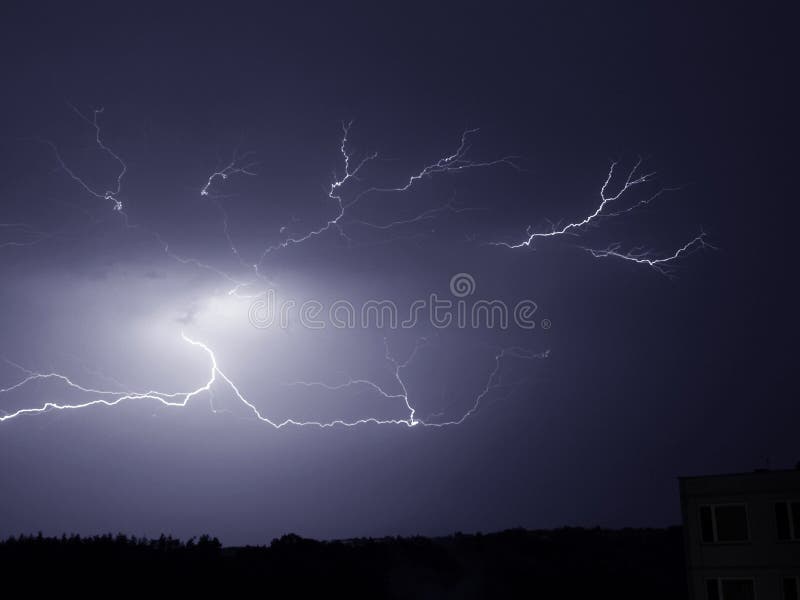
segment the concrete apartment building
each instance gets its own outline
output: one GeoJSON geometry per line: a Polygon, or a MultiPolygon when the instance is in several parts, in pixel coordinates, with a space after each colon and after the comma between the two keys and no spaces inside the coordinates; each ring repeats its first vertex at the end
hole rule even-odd
{"type": "Polygon", "coordinates": [[[687,572],[690,600],[800,600],[800,464],[796,470],[760,470],[748,473],[679,478],[687,572]]]}

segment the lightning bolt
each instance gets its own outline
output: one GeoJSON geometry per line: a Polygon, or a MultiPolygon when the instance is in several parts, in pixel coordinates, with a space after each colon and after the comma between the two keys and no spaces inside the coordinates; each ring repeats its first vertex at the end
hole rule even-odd
{"type": "MultiPolygon", "coordinates": [[[[473,169],[504,165],[519,169],[512,156],[486,161],[476,161],[468,158],[470,136],[478,132],[478,129],[469,129],[462,133],[459,145],[454,152],[426,165],[396,186],[373,186],[361,191],[348,201],[343,198],[343,188],[352,180],[358,180],[360,172],[371,162],[378,158],[377,152],[365,155],[358,161],[348,149],[349,138],[352,122],[342,123],[342,137],[339,149],[343,160],[344,172],[340,177],[335,176],[329,187],[327,195],[335,204],[336,210],[335,215],[320,226],[301,235],[290,237],[279,243],[265,248],[258,263],[260,267],[269,254],[275,251],[305,242],[330,230],[335,230],[348,241],[353,241],[345,234],[344,227],[348,223],[345,218],[348,211],[368,195],[378,193],[401,193],[409,190],[421,181],[442,174],[453,174],[473,169]]],[[[360,221],[353,222],[378,229],[387,229],[429,219],[435,214],[453,208],[446,205],[437,209],[429,209],[412,218],[404,219],[381,225],[360,221]]]]}
{"type": "MultiPolygon", "coordinates": [[[[114,188],[101,192],[90,185],[70,167],[61,154],[57,145],[52,140],[38,140],[51,148],[59,166],[69,177],[88,193],[98,199],[112,201],[114,210],[120,214],[126,228],[141,231],[152,238],[160,245],[167,256],[180,264],[193,266],[200,269],[212,272],[234,285],[234,290],[254,283],[234,276],[210,264],[194,258],[184,256],[173,251],[169,242],[159,233],[141,225],[132,223],[128,214],[123,208],[123,204],[119,197],[122,192],[123,180],[128,171],[127,165],[118,153],[105,144],[102,138],[99,117],[105,111],[102,107],[93,109],[91,119],[73,105],[68,103],[71,109],[84,121],[91,125],[95,132],[94,139],[98,148],[117,162],[120,168],[115,179],[114,188]]],[[[201,195],[209,197],[209,189],[215,179],[220,178],[224,180],[235,174],[255,175],[250,169],[258,163],[252,162],[245,162],[253,153],[247,153],[241,156],[235,150],[231,162],[219,171],[212,173],[201,190],[201,195]]],[[[235,255],[240,258],[228,230],[227,214],[216,197],[211,197],[214,203],[223,214],[224,232],[235,255]]]]}
{"type": "Polygon", "coordinates": [[[81,385],[65,375],[56,372],[40,373],[21,368],[27,374],[22,380],[6,388],[0,388],[0,396],[11,393],[37,381],[55,380],[65,385],[69,389],[89,395],[94,398],[84,402],[72,404],[49,401],[38,407],[21,409],[0,415],[0,423],[24,416],[37,415],[54,411],[77,410],[100,406],[115,406],[123,402],[138,401],[154,401],[165,407],[186,407],[190,400],[208,392],[212,413],[222,412],[213,408],[213,387],[218,381],[226,384],[238,401],[248,409],[257,420],[277,429],[289,426],[327,428],[338,426],[351,427],[368,424],[437,427],[459,425],[478,410],[481,402],[491,391],[507,387],[499,377],[503,359],[507,357],[528,360],[547,357],[549,352],[536,354],[521,348],[509,348],[498,351],[494,358],[495,365],[481,391],[476,395],[470,408],[457,419],[449,421],[430,422],[416,417],[416,410],[411,403],[406,385],[401,372],[409,366],[426,340],[418,341],[408,358],[401,362],[393,357],[386,342],[386,359],[393,367],[394,378],[400,391],[396,393],[387,392],[378,384],[366,379],[350,379],[341,385],[332,385],[319,382],[295,382],[285,385],[300,385],[308,387],[322,387],[329,390],[338,390],[361,386],[365,386],[386,399],[402,400],[408,413],[407,418],[395,419],[380,419],[371,417],[352,420],[336,419],[328,421],[302,421],[294,419],[274,420],[262,413],[254,403],[247,399],[235,382],[221,370],[214,352],[207,344],[193,339],[181,331],[181,336],[184,342],[203,351],[207,355],[210,365],[207,381],[197,388],[187,392],[164,392],[152,390],[144,392],[104,390],[81,385]]]}
{"type": "MultiPolygon", "coordinates": [[[[405,193],[426,180],[442,175],[463,173],[468,170],[503,166],[519,169],[513,156],[481,161],[470,158],[471,140],[478,129],[464,130],[454,151],[429,163],[392,185],[362,187],[360,191],[349,193],[353,183],[360,183],[370,164],[378,159],[377,151],[359,156],[350,149],[351,122],[343,122],[339,150],[343,172],[334,175],[327,189],[327,198],[333,202],[333,214],[319,225],[297,234],[290,234],[279,243],[266,246],[255,261],[250,262],[242,256],[230,230],[228,213],[221,201],[224,197],[213,194],[212,189],[236,175],[254,176],[256,163],[251,152],[240,155],[236,150],[228,163],[208,176],[198,194],[213,203],[221,217],[222,230],[231,252],[249,276],[241,278],[200,260],[177,254],[159,233],[131,223],[120,198],[127,165],[102,139],[99,119],[104,109],[94,109],[90,117],[70,106],[79,117],[93,127],[96,147],[119,165],[114,184],[105,190],[95,188],[70,168],[53,142],[44,141],[52,150],[61,169],[83,189],[95,198],[111,202],[113,210],[121,214],[127,227],[142,230],[158,242],[167,256],[180,263],[211,271],[233,285],[227,294],[242,298],[259,297],[240,293],[251,286],[268,281],[259,270],[271,254],[333,231],[351,244],[353,240],[344,229],[353,226],[385,231],[431,220],[445,213],[453,214],[476,209],[459,207],[453,202],[425,210],[411,217],[393,219],[383,223],[374,223],[351,216],[354,207],[371,195],[405,193]]],[[[76,404],[49,401],[38,407],[21,409],[0,415],[0,422],[57,410],[75,410],[98,406],[114,406],[122,402],[153,402],[168,407],[185,407],[196,397],[207,394],[212,412],[222,412],[214,408],[214,388],[218,385],[226,386],[254,418],[276,429],[289,426],[326,428],[335,426],[352,427],[365,424],[433,427],[437,428],[459,425],[477,412],[488,395],[500,391],[512,392],[516,385],[502,380],[503,365],[508,359],[531,360],[548,357],[549,352],[535,353],[520,347],[501,348],[495,353],[493,367],[466,411],[450,420],[419,417],[403,376],[427,341],[421,339],[403,362],[393,356],[385,340],[385,360],[391,367],[394,390],[368,379],[351,377],[342,383],[299,381],[284,385],[312,387],[335,391],[363,388],[381,398],[400,402],[406,414],[403,418],[383,419],[369,417],[352,420],[311,421],[271,419],[243,394],[237,384],[221,370],[216,356],[209,346],[182,333],[183,342],[206,353],[210,365],[207,380],[194,390],[180,392],[103,390],[82,386],[65,375],[56,372],[42,373],[23,370],[26,376],[13,386],[0,389],[0,396],[13,393],[37,381],[54,380],[91,399],[76,404]]],[[[617,192],[610,191],[618,163],[613,162],[600,189],[600,200],[591,212],[564,225],[552,225],[548,230],[534,231],[529,227],[525,238],[518,242],[494,242],[490,244],[515,250],[533,247],[535,241],[566,236],[576,236],[605,219],[618,217],[644,207],[676,188],[663,188],[634,203],[623,202],[633,190],[653,181],[654,173],[640,173],[641,159],[633,165],[617,192]]],[[[601,249],[582,247],[593,258],[614,258],[647,266],[668,275],[675,261],[703,248],[712,248],[703,232],[670,254],[663,257],[637,247],[626,252],[620,242],[601,249]]],[[[0,226],[30,236],[29,242],[37,243],[46,235],[22,224],[8,224],[0,226]]],[[[284,225],[279,232],[287,232],[290,226],[284,225]]],[[[23,245],[12,240],[7,245],[23,245]]]]}
{"type": "MultiPolygon", "coordinates": [[[[628,172],[622,185],[614,194],[609,191],[618,162],[612,162],[605,180],[600,189],[600,200],[595,209],[584,217],[560,226],[553,225],[545,231],[533,231],[528,227],[526,238],[516,243],[502,242],[491,242],[490,245],[501,246],[511,249],[531,248],[536,240],[561,237],[568,235],[578,235],[588,228],[596,224],[602,219],[618,217],[648,205],[666,193],[676,191],[681,188],[669,187],[661,188],[653,194],[630,205],[613,210],[617,203],[633,189],[653,181],[656,172],[639,173],[643,161],[640,157],[628,172]]],[[[622,243],[612,243],[604,249],[581,248],[596,258],[613,257],[648,266],[663,274],[668,275],[672,272],[670,263],[697,250],[705,248],[715,249],[706,239],[706,233],[700,234],[677,249],[671,254],[656,258],[652,252],[637,248],[627,252],[621,251],[622,243]]]]}
{"type": "Polygon", "coordinates": [[[104,143],[101,137],[101,130],[99,122],[99,117],[105,110],[101,107],[93,110],[91,119],[74,106],[69,104],[72,110],[83,120],[92,126],[95,132],[95,141],[99,149],[119,164],[120,169],[116,177],[114,187],[101,192],[91,186],[71,169],[63,159],[56,144],[49,140],[40,140],[51,148],[60,167],[67,175],[87,192],[96,198],[113,202],[113,210],[122,212],[123,204],[119,197],[122,190],[122,182],[128,170],[127,166],[120,156],[104,143]]]}
{"type": "MultiPolygon", "coordinates": [[[[168,256],[181,263],[212,271],[235,285],[229,293],[234,296],[241,289],[265,280],[259,269],[272,252],[305,242],[332,229],[350,243],[354,242],[343,229],[347,225],[356,225],[384,231],[411,224],[427,221],[445,212],[455,213],[473,209],[457,208],[451,203],[424,211],[412,217],[397,219],[382,224],[356,219],[347,221],[346,213],[369,194],[406,192],[419,182],[439,174],[458,173],[466,170],[504,165],[519,169],[513,155],[486,161],[477,161],[468,157],[471,136],[477,133],[478,129],[465,130],[455,151],[423,167],[396,186],[373,186],[363,190],[346,202],[342,191],[350,181],[356,180],[368,164],[378,158],[378,152],[369,153],[358,160],[348,148],[352,121],[342,123],[342,137],[338,149],[343,161],[343,175],[334,177],[326,196],[335,203],[335,214],[321,225],[298,235],[291,235],[277,244],[266,246],[256,262],[250,263],[243,258],[230,233],[228,215],[217,196],[211,196],[210,190],[216,179],[226,180],[236,174],[254,176],[255,161],[251,160],[252,151],[241,155],[235,150],[229,163],[210,174],[200,192],[201,196],[210,197],[221,215],[223,232],[232,253],[244,269],[252,273],[253,277],[245,280],[231,275],[218,268],[193,258],[174,253],[161,235],[150,230],[144,230],[158,241],[168,256]]],[[[652,182],[655,172],[640,173],[643,160],[639,158],[628,172],[622,185],[615,193],[609,192],[618,162],[612,162],[600,190],[600,200],[595,209],[584,217],[543,231],[533,231],[529,226],[525,238],[515,243],[501,241],[488,244],[513,249],[532,248],[536,240],[577,235],[604,219],[620,216],[646,206],[666,193],[675,191],[680,188],[666,187],[630,205],[612,210],[633,188],[652,182]]],[[[102,192],[92,187],[69,167],[53,142],[44,140],[52,149],[61,168],[86,191],[97,198],[113,201],[113,209],[122,213],[128,227],[144,228],[130,225],[119,197],[127,166],[120,156],[103,142],[99,120],[104,108],[93,109],[91,119],[71,104],[72,111],[94,128],[96,145],[121,166],[112,189],[102,192]]],[[[623,251],[621,243],[613,243],[602,249],[580,247],[595,258],[612,257],[651,267],[664,275],[671,272],[671,263],[697,250],[715,247],[708,242],[704,232],[666,256],[659,256],[639,248],[623,251]]],[[[13,241],[1,245],[29,245],[45,238],[37,231],[38,239],[22,243],[13,241]]],[[[281,232],[288,230],[288,226],[282,226],[281,232]]]]}
{"type": "Polygon", "coordinates": [[[205,184],[200,191],[201,196],[208,196],[211,187],[215,179],[219,179],[226,180],[233,175],[240,174],[252,176],[257,174],[251,170],[259,164],[254,161],[249,160],[254,153],[248,152],[240,156],[238,154],[238,150],[234,150],[231,161],[221,169],[212,173],[208,178],[205,184]]]}
{"type": "Polygon", "coordinates": [[[681,257],[705,248],[717,250],[718,249],[706,240],[707,234],[703,231],[694,238],[676,250],[670,255],[659,258],[652,258],[653,252],[638,247],[625,252],[621,251],[621,245],[617,243],[610,245],[604,249],[582,248],[595,258],[601,258],[612,257],[648,266],[662,274],[668,276],[673,274],[672,263],[681,257]]]}
{"type": "Polygon", "coordinates": [[[418,223],[435,219],[440,215],[445,213],[456,214],[487,210],[482,208],[468,207],[461,207],[456,205],[454,200],[440,206],[428,209],[412,217],[394,220],[387,223],[377,223],[361,220],[352,220],[347,223],[353,224],[377,230],[388,230],[411,224],[418,223]]]}

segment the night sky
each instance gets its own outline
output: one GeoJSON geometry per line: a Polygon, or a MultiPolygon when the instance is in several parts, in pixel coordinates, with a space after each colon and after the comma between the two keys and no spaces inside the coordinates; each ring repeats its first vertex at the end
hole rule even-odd
{"type": "Polygon", "coordinates": [[[600,3],[305,4],[129,5],[30,3],[0,7],[0,356],[0,534],[120,531],[141,536],[214,534],[227,544],[260,543],[287,532],[319,538],[491,531],[516,526],[663,526],[680,521],[676,476],[791,466],[799,459],[797,398],[793,376],[796,348],[796,76],[795,26],[786,4],[600,3]],[[476,285],[466,300],[535,301],[534,327],[380,326],[311,329],[293,315],[286,326],[255,327],[252,307],[272,290],[277,301],[393,301],[404,313],[417,299],[453,298],[451,277],[466,273],[476,285]],[[613,165],[605,196],[615,196],[640,158],[638,176],[653,173],[579,227],[601,205],[601,189],[613,165]],[[42,410],[48,403],[69,406],[133,396],[114,405],[42,410]],[[163,406],[164,394],[192,392],[185,407],[163,406]]]}

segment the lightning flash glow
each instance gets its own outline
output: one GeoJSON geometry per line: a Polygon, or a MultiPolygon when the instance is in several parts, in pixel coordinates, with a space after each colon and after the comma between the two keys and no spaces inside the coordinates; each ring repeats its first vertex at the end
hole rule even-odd
{"type": "Polygon", "coordinates": [[[40,407],[22,409],[0,415],[0,423],[26,415],[35,415],[54,410],[76,410],[99,406],[114,406],[123,402],[136,401],[151,401],[167,407],[186,407],[191,400],[205,393],[212,394],[215,384],[227,385],[239,402],[252,412],[256,419],[276,429],[288,426],[297,426],[327,428],[337,426],[351,427],[364,424],[442,427],[460,424],[477,411],[482,400],[493,391],[513,389],[513,385],[504,383],[500,377],[503,359],[511,357],[524,360],[548,357],[548,352],[536,354],[521,348],[508,348],[499,350],[494,357],[494,366],[489,375],[484,386],[476,396],[470,408],[455,420],[434,422],[420,419],[416,415],[402,373],[412,362],[422,343],[417,344],[407,359],[401,363],[390,355],[387,343],[385,358],[392,365],[394,378],[398,391],[394,393],[389,392],[379,385],[367,379],[351,379],[340,385],[331,385],[319,382],[296,382],[292,384],[334,390],[362,386],[371,390],[384,399],[401,401],[408,413],[407,417],[400,419],[379,419],[371,417],[348,421],[340,419],[331,420],[326,422],[289,419],[279,421],[271,419],[260,411],[257,406],[245,397],[238,387],[220,368],[214,352],[205,343],[194,340],[182,332],[181,336],[186,343],[204,350],[210,362],[208,378],[204,383],[191,391],[181,392],[164,392],[152,390],[144,392],[107,390],[86,387],[59,373],[41,373],[25,370],[26,376],[14,385],[0,389],[0,395],[9,394],[37,381],[46,380],[56,380],[71,390],[85,394],[90,397],[86,401],[77,403],[46,402],[40,407]]]}
{"type": "MultiPolygon", "coordinates": [[[[234,176],[256,176],[254,153],[234,154],[229,162],[209,175],[198,193],[213,202],[221,217],[222,232],[233,255],[242,267],[244,275],[232,274],[199,260],[174,253],[161,234],[130,223],[121,198],[123,181],[129,169],[122,158],[103,141],[99,120],[103,108],[93,110],[90,118],[73,106],[75,113],[93,128],[96,148],[119,165],[111,184],[106,190],[92,186],[68,165],[54,142],[44,141],[52,150],[60,168],[86,192],[97,199],[110,202],[114,211],[120,213],[126,226],[141,230],[154,238],[170,258],[184,264],[211,271],[233,285],[228,294],[249,298],[241,292],[246,288],[267,281],[260,271],[271,254],[306,242],[331,231],[351,243],[348,227],[367,227],[381,231],[430,220],[444,214],[476,209],[459,207],[452,201],[408,217],[377,223],[350,216],[352,209],[371,195],[404,193],[425,180],[444,174],[456,174],[471,170],[498,167],[518,168],[515,157],[507,156],[489,160],[473,160],[469,155],[471,138],[479,131],[471,128],[463,132],[455,150],[391,184],[363,186],[357,193],[348,194],[350,182],[361,181],[371,163],[379,158],[377,152],[358,156],[350,150],[351,123],[343,123],[339,151],[342,162],[341,172],[328,186],[327,197],[332,203],[332,214],[315,226],[298,233],[290,233],[290,223],[281,227],[282,240],[266,246],[252,259],[243,257],[230,231],[228,217],[220,197],[213,192],[234,176]]],[[[394,390],[364,378],[352,378],[340,384],[301,380],[287,385],[335,391],[364,389],[383,400],[397,402],[405,417],[392,419],[365,417],[351,420],[337,419],[327,421],[286,419],[274,420],[258,408],[222,370],[214,352],[207,344],[180,333],[187,345],[203,350],[209,362],[208,376],[202,384],[191,390],[179,392],[113,390],[88,387],[61,373],[28,371],[20,381],[0,390],[0,396],[10,395],[38,381],[54,381],[86,399],[73,403],[48,401],[38,406],[0,414],[0,422],[55,411],[77,410],[100,406],[114,406],[123,402],[143,402],[172,407],[184,407],[203,394],[213,399],[214,389],[224,385],[257,420],[277,429],[292,426],[328,428],[336,426],[351,427],[368,424],[434,427],[458,426],[478,411],[483,400],[491,394],[512,392],[515,384],[503,381],[503,365],[510,360],[529,361],[547,357],[549,352],[535,353],[520,347],[509,347],[497,351],[482,388],[475,394],[466,411],[449,420],[419,417],[403,376],[427,341],[420,340],[405,361],[393,357],[386,341],[384,358],[391,369],[394,390]]],[[[529,230],[522,241],[490,243],[512,250],[531,248],[536,242],[566,236],[576,236],[605,219],[616,217],[646,206],[674,188],[663,188],[638,201],[623,203],[633,190],[651,182],[654,173],[639,173],[642,163],[639,159],[628,173],[618,192],[609,192],[618,163],[612,163],[599,194],[599,202],[593,211],[562,226],[554,225],[543,231],[529,230]]],[[[674,251],[662,257],[638,247],[625,251],[621,242],[615,242],[602,249],[582,247],[593,258],[615,258],[650,267],[668,275],[673,263],[699,249],[709,246],[704,232],[674,251]]],[[[0,247],[33,245],[44,241],[48,235],[24,224],[0,224],[0,247]]]]}

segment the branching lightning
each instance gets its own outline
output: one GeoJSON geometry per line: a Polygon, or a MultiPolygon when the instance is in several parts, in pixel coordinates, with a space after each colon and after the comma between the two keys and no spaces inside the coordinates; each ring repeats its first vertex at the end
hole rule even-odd
{"type": "Polygon", "coordinates": [[[648,266],[669,277],[672,273],[671,264],[680,257],[688,255],[704,248],[717,249],[706,240],[707,234],[702,232],[694,238],[676,250],[670,255],[659,258],[652,258],[653,252],[640,248],[635,248],[628,251],[621,251],[621,244],[611,244],[604,249],[582,248],[596,258],[612,257],[648,266]]]}
{"type": "MultiPolygon", "coordinates": [[[[360,172],[371,162],[378,158],[378,152],[373,152],[357,160],[348,148],[349,136],[353,121],[341,124],[343,133],[339,149],[343,160],[344,172],[340,177],[335,176],[329,187],[327,195],[334,202],[336,209],[334,216],[318,227],[298,236],[291,236],[279,243],[265,248],[258,263],[260,267],[271,252],[305,242],[330,230],[335,230],[341,236],[350,241],[344,229],[347,211],[356,205],[368,195],[376,193],[399,193],[408,191],[419,182],[440,174],[453,174],[473,169],[503,165],[518,168],[512,156],[486,161],[476,161],[468,158],[470,136],[477,133],[478,129],[469,129],[462,133],[459,145],[455,151],[423,167],[396,186],[372,186],[360,192],[347,202],[343,197],[343,189],[348,182],[359,179],[360,172]]],[[[359,220],[352,222],[379,229],[388,229],[398,226],[428,220],[438,213],[447,210],[453,210],[452,204],[437,208],[427,210],[414,217],[399,220],[386,224],[375,224],[359,220]]]]}
{"type": "Polygon", "coordinates": [[[258,163],[249,159],[253,156],[253,152],[248,152],[240,156],[238,154],[238,150],[235,150],[232,157],[231,161],[221,169],[212,173],[208,178],[205,184],[201,189],[200,194],[208,197],[210,188],[216,179],[226,180],[233,175],[240,174],[252,176],[257,174],[252,170],[258,163]]]}
{"type": "MultiPolygon", "coordinates": [[[[168,257],[183,265],[191,265],[200,269],[212,272],[238,287],[249,285],[251,281],[245,281],[203,261],[178,254],[173,251],[169,242],[159,233],[141,225],[131,223],[128,213],[124,210],[122,202],[119,197],[122,192],[123,181],[128,171],[127,165],[121,156],[104,143],[98,118],[105,110],[101,108],[93,109],[91,119],[70,103],[70,108],[83,120],[93,127],[95,134],[94,139],[98,148],[117,162],[120,168],[115,179],[114,188],[101,192],[90,185],[69,166],[62,156],[57,145],[49,140],[40,140],[51,148],[60,168],[85,191],[96,198],[113,201],[113,210],[121,215],[125,227],[138,230],[153,238],[161,247],[168,257]]],[[[257,163],[248,160],[253,153],[247,153],[241,156],[235,151],[231,162],[220,170],[211,174],[201,191],[201,195],[208,196],[210,187],[216,178],[226,179],[230,176],[238,173],[254,175],[251,170],[257,163]]],[[[228,231],[227,215],[215,196],[211,198],[224,216],[224,231],[234,253],[238,255],[228,231]]]]}
{"type": "Polygon", "coordinates": [[[110,148],[104,143],[101,137],[101,130],[98,118],[105,110],[101,108],[93,109],[91,120],[75,107],[70,105],[73,111],[82,119],[91,125],[95,132],[95,142],[102,152],[114,159],[119,165],[120,169],[116,177],[114,187],[102,192],[92,187],[69,167],[62,157],[55,143],[48,140],[41,141],[51,147],[58,163],[63,171],[68,174],[70,178],[81,186],[86,192],[99,199],[112,201],[114,211],[122,211],[123,203],[119,198],[122,188],[122,182],[128,170],[126,163],[110,148]]]}
{"type": "MultiPolygon", "coordinates": [[[[333,214],[319,225],[296,234],[289,233],[281,242],[266,246],[255,261],[248,261],[242,256],[230,230],[228,215],[219,196],[212,193],[212,188],[236,175],[255,176],[253,153],[233,154],[231,161],[208,176],[198,194],[212,201],[222,218],[222,230],[231,252],[248,276],[236,276],[197,259],[176,254],[160,234],[138,225],[131,225],[120,197],[128,167],[121,157],[103,141],[99,120],[103,108],[94,109],[90,118],[72,106],[75,113],[92,127],[97,148],[120,165],[113,184],[105,190],[93,186],[68,166],[54,142],[44,141],[52,150],[61,169],[86,192],[98,199],[111,202],[113,210],[121,213],[126,227],[138,229],[153,237],[163,248],[165,254],[177,262],[213,272],[233,285],[228,294],[249,299],[255,296],[240,295],[241,290],[267,281],[259,270],[273,252],[298,245],[331,231],[352,243],[345,227],[362,227],[383,231],[429,221],[446,213],[457,213],[478,209],[459,207],[452,201],[411,216],[374,223],[351,215],[352,210],[369,195],[405,193],[421,182],[439,175],[455,174],[474,169],[502,166],[518,169],[514,156],[482,161],[469,158],[470,142],[477,129],[465,130],[455,151],[428,164],[393,185],[368,185],[350,194],[351,183],[361,182],[369,164],[378,159],[377,151],[359,156],[350,149],[351,122],[343,123],[339,152],[342,162],[342,172],[334,176],[327,190],[327,198],[333,202],[333,214]]],[[[75,410],[98,406],[114,406],[123,402],[153,402],[168,407],[185,407],[196,397],[207,394],[212,413],[223,412],[214,409],[214,390],[216,386],[226,386],[255,419],[277,429],[289,426],[327,428],[336,426],[351,427],[364,424],[439,427],[459,425],[478,411],[485,398],[495,392],[513,390],[513,385],[502,380],[503,363],[509,359],[530,360],[547,357],[549,352],[535,353],[520,347],[502,348],[494,356],[494,366],[466,411],[451,419],[419,418],[403,377],[427,340],[420,340],[405,361],[394,358],[385,340],[385,359],[391,370],[394,389],[390,390],[369,379],[352,377],[339,384],[314,381],[297,381],[285,385],[311,387],[334,391],[362,388],[385,400],[397,401],[406,415],[402,418],[384,419],[368,417],[351,420],[338,419],[329,421],[275,420],[265,415],[220,368],[217,358],[209,346],[182,333],[182,338],[187,344],[204,352],[210,364],[206,382],[191,391],[179,392],[106,390],[83,386],[67,376],[56,372],[41,373],[24,370],[25,377],[9,387],[0,389],[0,396],[12,394],[37,381],[54,381],[89,398],[80,403],[48,401],[40,406],[0,414],[0,422],[53,411],[75,410]]],[[[647,205],[676,188],[663,188],[635,203],[622,202],[632,190],[652,181],[654,173],[639,173],[642,161],[638,160],[628,173],[621,187],[615,193],[610,191],[617,164],[612,163],[600,191],[600,199],[593,211],[564,225],[554,225],[543,231],[528,230],[525,238],[518,242],[494,242],[490,244],[514,250],[531,248],[537,240],[579,235],[604,219],[618,217],[647,205]]],[[[613,243],[602,249],[581,247],[594,258],[615,258],[650,267],[667,275],[675,261],[703,248],[713,248],[702,233],[665,257],[640,248],[624,251],[622,243],[613,243]]],[[[0,247],[35,244],[48,236],[24,224],[10,223],[0,227],[12,234],[9,241],[0,241],[0,247]]],[[[289,232],[289,225],[283,225],[281,234],[289,232]]]]}
{"type": "MultiPolygon", "coordinates": [[[[605,180],[600,189],[600,201],[594,210],[584,217],[561,226],[551,225],[549,229],[542,231],[532,231],[529,226],[525,239],[517,243],[499,242],[492,242],[491,245],[502,246],[512,249],[532,248],[536,240],[572,235],[576,236],[602,219],[618,217],[648,205],[666,193],[680,189],[666,187],[632,204],[612,210],[622,198],[634,188],[652,182],[655,172],[639,173],[643,159],[639,158],[627,174],[622,186],[614,194],[609,191],[618,162],[612,162],[605,180]]],[[[669,255],[658,257],[651,251],[635,248],[629,251],[621,251],[622,243],[612,243],[604,249],[581,248],[596,258],[613,257],[648,266],[667,276],[671,273],[671,263],[695,250],[714,247],[706,241],[706,233],[702,232],[669,255]]]]}
{"type": "MultiPolygon", "coordinates": [[[[393,358],[386,343],[386,360],[392,365],[394,378],[400,391],[394,393],[387,392],[379,385],[367,379],[349,379],[345,384],[333,385],[317,382],[296,382],[286,385],[300,385],[308,387],[322,387],[329,390],[347,389],[356,386],[365,386],[384,398],[401,400],[409,414],[406,418],[392,419],[381,419],[370,417],[352,420],[336,419],[328,421],[308,421],[292,419],[274,420],[265,415],[254,403],[247,399],[236,384],[220,369],[216,356],[210,347],[204,343],[193,339],[182,332],[181,336],[186,343],[203,350],[206,354],[210,363],[208,378],[202,385],[190,391],[182,392],[164,392],[152,390],[146,392],[103,390],[81,385],[65,375],[53,372],[43,373],[30,371],[19,366],[27,375],[17,383],[5,388],[0,388],[0,396],[19,390],[36,381],[54,380],[62,383],[70,390],[86,394],[93,398],[76,404],[49,401],[38,407],[21,409],[0,415],[0,423],[24,416],[35,415],[53,411],[76,410],[99,406],[114,406],[123,402],[138,401],[152,401],[166,407],[186,407],[192,399],[207,393],[211,402],[215,384],[219,382],[226,384],[237,400],[248,409],[256,419],[276,429],[290,426],[328,428],[337,426],[352,427],[365,424],[440,427],[460,424],[477,411],[482,400],[491,392],[506,387],[499,377],[503,359],[507,357],[528,360],[548,357],[548,352],[536,354],[520,348],[508,348],[498,351],[494,358],[495,365],[490,373],[482,390],[476,395],[470,408],[457,419],[449,421],[431,422],[417,418],[401,373],[408,367],[426,340],[421,340],[417,343],[408,358],[401,362],[393,358]]],[[[213,413],[222,412],[212,408],[213,413]]]]}

